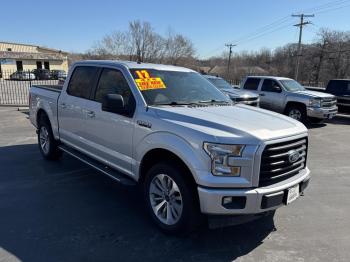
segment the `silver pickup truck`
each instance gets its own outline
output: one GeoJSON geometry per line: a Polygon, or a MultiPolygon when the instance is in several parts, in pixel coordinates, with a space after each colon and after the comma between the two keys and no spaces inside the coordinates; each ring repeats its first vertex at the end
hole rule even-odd
{"type": "Polygon", "coordinates": [[[254,106],[259,106],[259,95],[249,91],[240,89],[239,88],[235,88],[227,82],[227,81],[220,77],[209,75],[202,75],[221,91],[229,97],[233,102],[238,103],[254,106]]]}
{"type": "Polygon", "coordinates": [[[269,76],[248,76],[241,82],[241,89],[254,92],[260,95],[260,107],[288,115],[288,116],[304,123],[308,120],[315,123],[319,123],[326,119],[332,119],[337,113],[338,109],[336,105],[337,104],[336,97],[330,94],[326,94],[321,92],[307,90],[296,81],[289,78],[269,76]]]}
{"type": "Polygon", "coordinates": [[[179,67],[131,62],[107,61],[84,61],[73,64],[62,90],[43,86],[33,86],[30,91],[30,119],[37,130],[39,148],[44,158],[51,160],[58,159],[64,151],[121,183],[129,185],[139,184],[143,186],[145,203],[154,222],[166,232],[175,233],[193,229],[203,218],[238,218],[273,214],[274,210],[297,199],[307,187],[310,177],[310,172],[306,165],[308,142],[307,130],[303,124],[288,117],[255,107],[233,103],[223,94],[199,74],[189,69],[179,67]]]}

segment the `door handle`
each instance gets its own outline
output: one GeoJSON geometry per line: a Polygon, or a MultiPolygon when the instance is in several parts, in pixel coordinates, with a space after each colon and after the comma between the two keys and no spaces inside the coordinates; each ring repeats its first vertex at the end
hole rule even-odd
{"type": "Polygon", "coordinates": [[[265,96],[265,94],[263,93],[258,94],[261,96],[265,96]]]}
{"type": "Polygon", "coordinates": [[[67,107],[65,103],[61,103],[60,105],[62,109],[63,107],[63,109],[67,107]]]}
{"type": "Polygon", "coordinates": [[[95,112],[94,111],[86,110],[86,112],[87,116],[91,118],[95,117],[95,112]]]}

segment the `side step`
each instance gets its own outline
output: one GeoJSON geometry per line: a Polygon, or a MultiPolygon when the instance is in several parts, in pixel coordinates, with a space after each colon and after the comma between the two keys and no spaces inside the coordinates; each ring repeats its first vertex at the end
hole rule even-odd
{"type": "Polygon", "coordinates": [[[64,145],[60,145],[59,148],[63,151],[83,162],[88,165],[108,176],[121,184],[131,186],[136,185],[136,181],[128,177],[120,172],[113,169],[101,163],[90,157],[83,154],[72,148],[68,147],[64,145]]]}

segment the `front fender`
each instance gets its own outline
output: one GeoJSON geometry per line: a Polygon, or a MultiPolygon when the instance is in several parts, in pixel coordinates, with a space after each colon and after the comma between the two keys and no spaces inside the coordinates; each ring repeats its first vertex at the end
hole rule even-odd
{"type": "Polygon", "coordinates": [[[135,167],[134,174],[139,178],[139,172],[140,164],[142,160],[146,153],[153,149],[164,149],[169,151],[173,153],[179,157],[187,166],[190,170],[193,175],[196,182],[199,183],[197,175],[198,170],[210,170],[210,161],[208,156],[207,156],[202,148],[202,144],[197,143],[193,142],[191,143],[179,136],[168,132],[160,131],[158,132],[152,133],[143,138],[135,147],[135,167]]]}

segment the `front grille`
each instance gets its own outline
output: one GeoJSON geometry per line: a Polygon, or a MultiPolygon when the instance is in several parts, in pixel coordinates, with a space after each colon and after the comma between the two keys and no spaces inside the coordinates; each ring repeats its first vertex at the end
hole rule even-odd
{"type": "Polygon", "coordinates": [[[273,144],[267,145],[262,153],[261,162],[259,182],[259,187],[266,186],[280,182],[296,175],[303,169],[306,167],[307,151],[308,143],[307,136],[299,139],[273,144]],[[297,151],[299,154],[299,158],[292,163],[289,159],[292,152],[297,151]]]}
{"type": "Polygon", "coordinates": [[[338,97],[338,103],[343,104],[349,104],[350,106],[350,98],[349,100],[345,99],[339,99],[338,97]]]}
{"type": "Polygon", "coordinates": [[[324,98],[322,101],[322,108],[330,108],[336,106],[337,100],[334,98],[324,98]]]}

